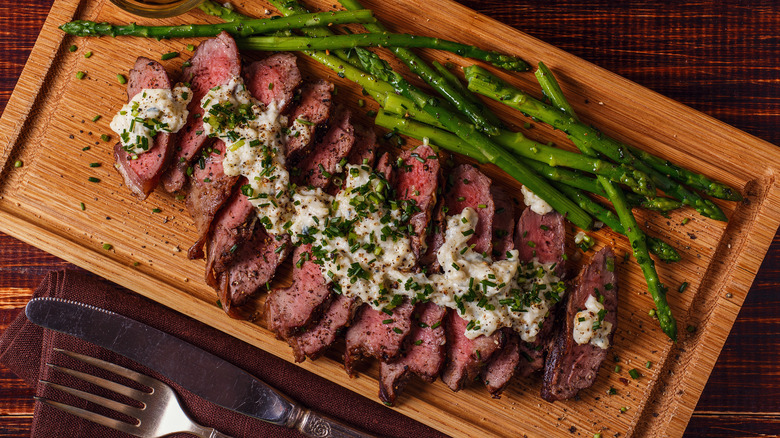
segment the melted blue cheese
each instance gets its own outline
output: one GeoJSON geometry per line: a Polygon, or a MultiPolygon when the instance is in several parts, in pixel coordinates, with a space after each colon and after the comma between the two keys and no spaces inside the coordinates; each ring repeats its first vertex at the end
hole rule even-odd
{"type": "Polygon", "coordinates": [[[513,286],[517,292],[511,297],[514,301],[509,305],[513,312],[512,326],[522,339],[527,342],[534,342],[544,323],[549,313],[551,307],[562,299],[565,293],[565,285],[555,273],[556,263],[541,263],[535,258],[530,262],[520,264],[513,286]]]}
{"type": "Polygon", "coordinates": [[[544,215],[553,211],[553,209],[548,203],[538,196],[524,185],[521,188],[525,205],[529,207],[532,211],[540,215],[544,215]]]}
{"type": "Polygon", "coordinates": [[[185,124],[189,113],[187,107],[192,98],[192,93],[189,88],[178,83],[173,90],[167,89],[144,89],[133,97],[130,102],[124,105],[110,123],[111,129],[117,133],[124,149],[135,156],[145,153],[153,146],[153,138],[159,132],[173,133],[179,131],[185,124]]]}
{"type": "Polygon", "coordinates": [[[285,153],[282,138],[282,127],[286,125],[286,117],[280,115],[280,108],[284,107],[284,102],[274,102],[267,106],[250,95],[241,77],[234,77],[227,84],[213,88],[201,99],[201,105],[204,109],[203,123],[204,131],[207,135],[218,137],[226,143],[226,150],[223,163],[224,173],[231,176],[244,175],[249,183],[241,189],[256,208],[261,222],[271,234],[281,234],[293,215],[289,190],[290,178],[285,166],[285,153]]]}
{"type": "Polygon", "coordinates": [[[592,344],[600,348],[605,349],[609,348],[609,335],[612,330],[612,324],[604,319],[606,312],[604,305],[591,293],[585,303],[585,309],[577,313],[574,318],[573,337],[576,343],[581,345],[588,343],[592,344]]]}

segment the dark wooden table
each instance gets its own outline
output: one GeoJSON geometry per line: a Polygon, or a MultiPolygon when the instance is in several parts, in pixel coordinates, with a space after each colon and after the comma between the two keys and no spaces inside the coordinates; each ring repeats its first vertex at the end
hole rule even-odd
{"type": "MultiPolygon", "coordinates": [[[[461,1],[466,5],[663,94],[775,144],[780,145],[780,3],[776,1],[724,1],[712,0],[668,2],[625,1],[611,2],[581,0],[547,1],[495,0],[491,1],[461,1]]],[[[685,437],[780,436],[780,294],[780,239],[777,234],[695,411],[685,437]]],[[[49,10],[53,0],[0,1],[0,112],[4,109],[49,10]]],[[[49,270],[76,267],[0,232],[0,330],[4,329],[24,305],[35,287],[49,270]]],[[[32,391],[0,365],[0,436],[28,436],[33,412],[32,391]]]]}

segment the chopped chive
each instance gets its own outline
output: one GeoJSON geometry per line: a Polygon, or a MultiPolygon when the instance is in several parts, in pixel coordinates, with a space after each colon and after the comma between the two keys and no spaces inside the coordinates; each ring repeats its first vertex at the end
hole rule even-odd
{"type": "Polygon", "coordinates": [[[83,201],[82,203],[81,201],[80,206],[81,210],[84,211],[86,210],[86,207],[83,201]]]}
{"type": "Polygon", "coordinates": [[[655,318],[657,313],[656,310],[657,309],[650,309],[648,313],[649,316],[653,318],[655,318]]]}
{"type": "Polygon", "coordinates": [[[613,387],[611,387],[607,390],[607,394],[609,395],[613,395],[617,394],[617,390],[613,387]]]}
{"type": "Polygon", "coordinates": [[[602,438],[602,434],[600,433],[594,433],[594,434],[593,438],[602,438]]]}
{"type": "Polygon", "coordinates": [[[82,148],[82,151],[87,151],[91,149],[91,147],[89,146],[85,146],[87,147],[82,148]]]}
{"type": "Polygon", "coordinates": [[[423,341],[422,339],[419,339],[414,342],[414,345],[418,345],[417,346],[421,345],[423,341]]]}
{"type": "Polygon", "coordinates": [[[114,247],[111,244],[105,243],[102,246],[102,248],[105,250],[110,250],[114,247]]]}
{"type": "Polygon", "coordinates": [[[691,219],[687,217],[685,218],[681,221],[682,226],[683,225],[686,225],[690,220],[691,219]]]}
{"type": "Polygon", "coordinates": [[[402,334],[403,332],[404,331],[397,327],[395,327],[394,326],[393,331],[398,334],[402,334]]]}
{"type": "Polygon", "coordinates": [[[652,363],[651,361],[647,361],[645,365],[646,368],[649,369],[652,367],[652,363]]]}
{"type": "Polygon", "coordinates": [[[74,44],[75,45],[71,45],[68,50],[71,52],[75,52],[77,50],[77,46],[74,44]]]}
{"type": "Polygon", "coordinates": [[[358,106],[362,108],[363,107],[365,106],[365,100],[361,99],[359,99],[358,102],[358,106]]]}
{"type": "Polygon", "coordinates": [[[76,74],[77,79],[83,79],[86,75],[86,73],[82,71],[78,71],[76,74]]]}
{"type": "Polygon", "coordinates": [[[107,142],[109,142],[111,138],[110,136],[106,134],[102,134],[100,137],[102,141],[107,142]]]}
{"type": "Polygon", "coordinates": [[[102,166],[101,165],[101,163],[95,162],[91,163],[90,162],[89,167],[90,167],[94,168],[102,166]]]}
{"type": "Polygon", "coordinates": [[[189,51],[193,51],[195,50],[195,46],[192,44],[188,44],[186,47],[187,50],[189,51]]]}
{"type": "Polygon", "coordinates": [[[625,413],[628,409],[628,407],[624,407],[626,406],[622,407],[621,406],[620,411],[621,413],[625,413]]]}
{"type": "Polygon", "coordinates": [[[620,373],[622,369],[623,368],[619,365],[616,365],[614,370],[616,374],[617,373],[620,373]]]}
{"type": "Polygon", "coordinates": [[[169,60],[175,58],[179,56],[179,52],[173,51],[174,52],[169,52],[164,54],[161,56],[161,60],[169,60]]]}
{"type": "Polygon", "coordinates": [[[14,164],[15,169],[16,168],[20,168],[23,167],[23,161],[21,160],[16,160],[14,164]]]}
{"type": "Polygon", "coordinates": [[[99,183],[101,180],[98,178],[94,177],[90,177],[87,179],[91,182],[95,183],[99,183]]]}
{"type": "Polygon", "coordinates": [[[634,368],[634,369],[629,370],[629,374],[631,378],[635,380],[640,378],[641,375],[640,374],[638,370],[634,368]]]}
{"type": "Polygon", "coordinates": [[[151,210],[154,213],[160,213],[163,211],[159,208],[156,207],[151,210]]]}
{"type": "Polygon", "coordinates": [[[87,51],[84,55],[85,58],[90,58],[92,56],[93,52],[89,51],[87,51]]]}
{"type": "Polygon", "coordinates": [[[679,293],[683,293],[687,288],[689,284],[688,282],[684,282],[679,286],[678,291],[679,293]]]}
{"type": "Polygon", "coordinates": [[[386,319],[381,322],[384,324],[389,324],[393,322],[393,319],[386,319]]]}
{"type": "Polygon", "coordinates": [[[121,74],[117,74],[117,79],[118,83],[123,85],[127,83],[127,80],[125,76],[121,74]]]}
{"type": "Polygon", "coordinates": [[[96,122],[102,118],[102,116],[101,115],[97,115],[92,118],[93,123],[94,122],[96,122]]]}
{"type": "MultiPolygon", "coordinates": [[[[190,67],[192,65],[191,61],[185,61],[182,65],[182,67],[190,67]]],[[[186,94],[185,92],[184,94],[186,94]]],[[[185,98],[186,100],[186,97],[185,98]]]]}

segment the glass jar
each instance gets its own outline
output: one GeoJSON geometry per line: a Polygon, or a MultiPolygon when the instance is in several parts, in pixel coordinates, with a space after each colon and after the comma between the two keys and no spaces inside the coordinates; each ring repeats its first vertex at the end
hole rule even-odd
{"type": "Polygon", "coordinates": [[[182,14],[198,6],[204,0],[111,0],[111,2],[126,11],[139,16],[154,18],[163,18],[170,17],[182,14]]]}

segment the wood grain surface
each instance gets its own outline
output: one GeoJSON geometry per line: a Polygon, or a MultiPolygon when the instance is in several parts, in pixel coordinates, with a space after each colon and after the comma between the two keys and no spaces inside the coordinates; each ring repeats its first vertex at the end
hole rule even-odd
{"type": "MultiPolygon", "coordinates": [[[[774,143],[780,143],[778,128],[778,18],[771,4],[746,6],[687,2],[675,6],[643,3],[599,7],[590,2],[523,3],[519,2],[467,2],[466,5],[655,90],[774,143]]],[[[775,315],[780,308],[780,300],[776,295],[778,276],[778,240],[777,236],[701,399],[687,432],[691,436],[739,436],[777,433],[780,397],[780,386],[774,361],[780,351],[775,315]]],[[[3,235],[0,242],[0,322],[7,323],[46,271],[67,265],[61,261],[3,235]]],[[[0,37],[7,50],[2,59],[2,102],[3,106],[48,9],[48,3],[15,9],[9,3],[0,13],[0,37]]],[[[22,433],[30,412],[29,394],[7,372],[1,376],[0,409],[8,423],[0,423],[0,428],[11,436],[22,433]]]]}

